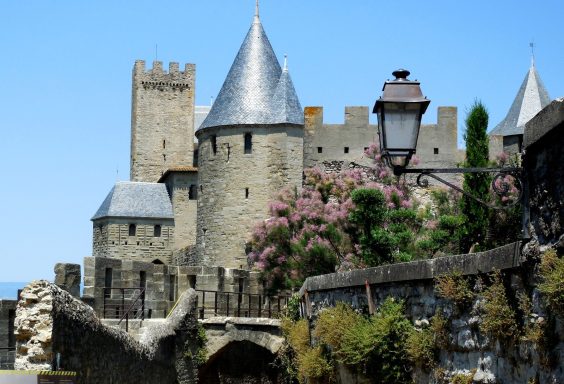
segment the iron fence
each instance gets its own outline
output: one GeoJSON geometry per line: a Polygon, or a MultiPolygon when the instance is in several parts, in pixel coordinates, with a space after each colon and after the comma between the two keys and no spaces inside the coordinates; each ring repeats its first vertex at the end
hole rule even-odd
{"type": "Polygon", "coordinates": [[[278,318],[287,305],[290,297],[284,295],[272,296],[256,294],[229,292],[222,292],[207,290],[196,290],[198,297],[198,305],[197,303],[198,316],[202,319],[217,316],[248,317],[269,318],[278,318]]]}

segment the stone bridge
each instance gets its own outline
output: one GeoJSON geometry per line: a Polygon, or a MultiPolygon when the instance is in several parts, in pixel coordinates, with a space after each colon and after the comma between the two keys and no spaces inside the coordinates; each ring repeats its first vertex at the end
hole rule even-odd
{"type": "Polygon", "coordinates": [[[222,353],[225,348],[230,344],[234,342],[249,342],[254,344],[267,350],[274,355],[276,354],[282,345],[284,339],[281,335],[280,320],[276,319],[260,318],[224,317],[214,317],[200,321],[206,332],[207,340],[206,348],[208,361],[213,360],[222,353]]]}

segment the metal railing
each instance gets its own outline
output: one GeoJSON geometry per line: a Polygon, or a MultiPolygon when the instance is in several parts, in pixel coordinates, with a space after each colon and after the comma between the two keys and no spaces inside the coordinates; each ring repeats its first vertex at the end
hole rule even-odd
{"type": "Polygon", "coordinates": [[[271,296],[256,294],[229,292],[223,292],[207,290],[195,290],[198,296],[197,309],[199,318],[202,319],[217,316],[248,317],[267,318],[277,318],[287,305],[290,297],[285,295],[271,296]]]}
{"type": "Polygon", "coordinates": [[[105,287],[103,293],[103,310],[102,317],[106,319],[110,318],[119,319],[118,326],[125,320],[126,327],[126,331],[128,331],[128,327],[129,319],[139,319],[144,320],[145,316],[145,288],[105,287]]]}
{"type": "Polygon", "coordinates": [[[16,349],[13,347],[4,347],[0,348],[0,369],[9,370],[13,370],[14,368],[15,357],[16,353],[16,349]]]}

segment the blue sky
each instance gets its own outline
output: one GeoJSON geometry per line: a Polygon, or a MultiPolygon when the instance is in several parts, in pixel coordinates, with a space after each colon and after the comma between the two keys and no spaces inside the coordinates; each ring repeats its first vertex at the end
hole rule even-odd
{"type": "MultiPolygon", "coordinates": [[[[53,279],[53,265],[59,261],[82,263],[82,258],[91,254],[91,217],[117,179],[129,179],[131,71],[136,58],[152,62],[158,44],[158,60],[197,64],[196,104],[205,105],[216,95],[253,18],[254,0],[120,0],[48,0],[4,0],[0,11],[0,126],[2,134],[0,160],[2,170],[0,242],[0,281],[26,281],[36,278],[53,279]]],[[[400,66],[410,70],[432,102],[424,121],[435,122],[437,106],[452,105],[459,107],[459,136],[462,130],[465,111],[477,97],[490,109],[490,129],[504,117],[530,65],[530,41],[534,41],[537,68],[552,98],[564,96],[564,45],[561,26],[564,4],[562,0],[434,1],[406,0],[402,2],[365,0],[343,1],[329,0],[261,0],[261,21],[281,62],[285,53],[289,55],[289,68],[302,106],[324,105],[326,122],[343,122],[344,105],[372,105],[380,93],[383,82],[400,66]]]]}

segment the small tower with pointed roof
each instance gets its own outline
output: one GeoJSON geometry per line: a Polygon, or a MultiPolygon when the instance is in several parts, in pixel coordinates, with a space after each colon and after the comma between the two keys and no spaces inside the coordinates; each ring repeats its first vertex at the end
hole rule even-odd
{"type": "Polygon", "coordinates": [[[531,65],[505,118],[489,133],[490,137],[490,158],[498,154],[502,151],[512,154],[517,154],[521,153],[524,129],[526,123],[551,102],[550,98],[546,89],[536,69],[534,61],[534,56],[531,57],[531,65]]]}
{"type": "Polygon", "coordinates": [[[199,144],[198,170],[199,176],[199,190],[197,218],[196,263],[209,266],[219,266],[235,268],[247,267],[245,245],[255,224],[268,218],[268,202],[283,189],[301,186],[303,150],[303,112],[294,88],[287,66],[281,67],[260,21],[257,2],[254,20],[243,42],[220,91],[207,117],[196,132],[199,144]]]}

